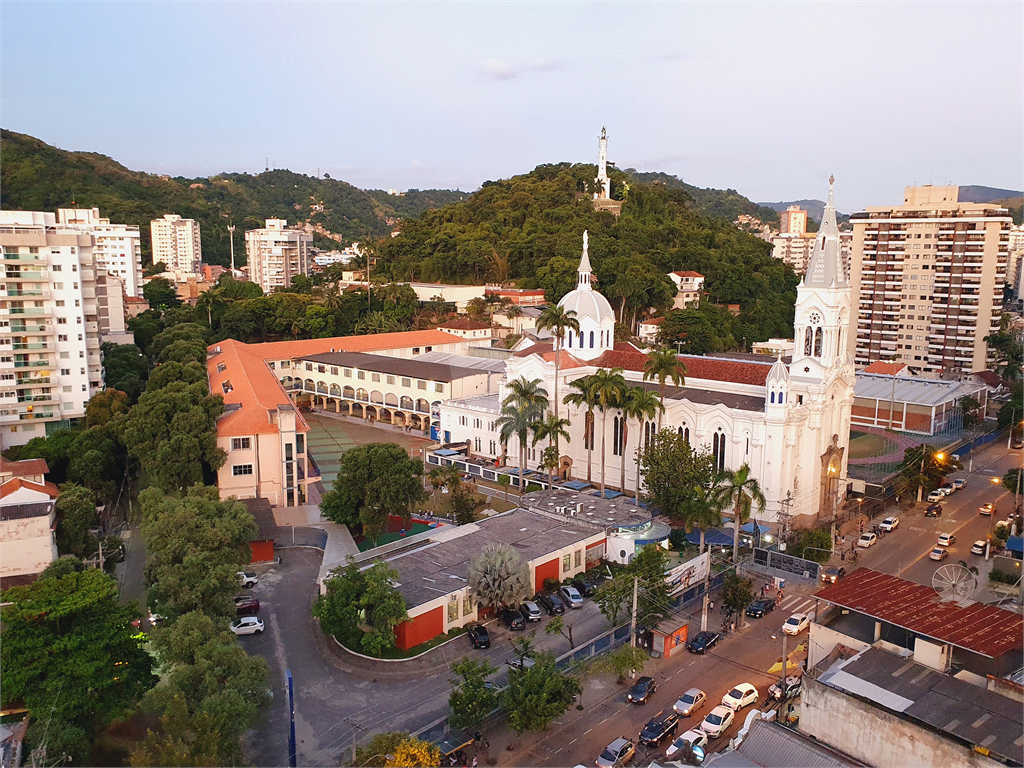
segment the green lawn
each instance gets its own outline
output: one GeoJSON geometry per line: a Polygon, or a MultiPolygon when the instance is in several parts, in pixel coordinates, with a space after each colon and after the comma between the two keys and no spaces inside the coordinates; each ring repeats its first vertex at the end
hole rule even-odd
{"type": "Polygon", "coordinates": [[[885,455],[896,448],[896,443],[880,435],[869,433],[851,431],[851,437],[849,449],[849,458],[854,459],[885,455]]]}
{"type": "Polygon", "coordinates": [[[390,543],[399,539],[426,531],[430,529],[427,524],[413,522],[410,528],[406,529],[406,536],[404,537],[398,532],[389,532],[381,534],[374,543],[367,539],[358,543],[358,547],[361,552],[369,549],[375,546],[380,546],[390,543]]]}

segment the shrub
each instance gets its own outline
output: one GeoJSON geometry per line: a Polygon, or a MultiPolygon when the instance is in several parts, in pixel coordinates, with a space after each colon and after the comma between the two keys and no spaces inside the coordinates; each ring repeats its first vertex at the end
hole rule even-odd
{"type": "Polygon", "coordinates": [[[543,579],[543,586],[545,590],[552,591],[557,591],[561,584],[561,582],[557,578],[550,577],[543,579]]]}
{"type": "Polygon", "coordinates": [[[994,582],[1012,585],[1017,583],[1018,579],[1015,575],[1003,572],[998,569],[993,569],[989,575],[989,580],[994,582]]]}
{"type": "Polygon", "coordinates": [[[682,550],[688,543],[685,529],[681,528],[672,528],[670,533],[669,540],[671,547],[677,550],[682,550]]]}

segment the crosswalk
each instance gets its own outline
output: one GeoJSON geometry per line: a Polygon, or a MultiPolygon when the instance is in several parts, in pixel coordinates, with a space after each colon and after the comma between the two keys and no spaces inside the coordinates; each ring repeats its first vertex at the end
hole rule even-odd
{"type": "Polygon", "coordinates": [[[813,597],[809,599],[802,595],[791,595],[784,599],[780,607],[782,611],[790,613],[806,613],[813,609],[816,601],[813,597]]]}

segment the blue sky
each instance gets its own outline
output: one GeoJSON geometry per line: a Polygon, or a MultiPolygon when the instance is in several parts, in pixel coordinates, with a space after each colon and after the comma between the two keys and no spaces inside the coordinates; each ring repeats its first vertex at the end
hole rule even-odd
{"type": "Polygon", "coordinates": [[[825,197],[829,173],[836,174],[839,210],[901,202],[903,186],[915,183],[977,184],[1022,189],[1024,172],[1024,5],[1019,2],[647,2],[613,3],[201,2],[4,2],[0,5],[1,125],[67,149],[105,153],[133,169],[190,176],[262,170],[267,156],[272,166],[315,175],[318,169],[363,188],[477,188],[483,181],[525,172],[542,162],[595,162],[601,125],[609,127],[609,157],[621,167],[672,173],[697,186],[735,189],[756,201],[825,197]]]}

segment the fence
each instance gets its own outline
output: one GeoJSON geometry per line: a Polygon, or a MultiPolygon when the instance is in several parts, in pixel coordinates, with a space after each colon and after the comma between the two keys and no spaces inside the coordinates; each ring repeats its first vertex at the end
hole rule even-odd
{"type": "Polygon", "coordinates": [[[614,628],[583,645],[576,648],[558,657],[555,662],[556,666],[561,669],[567,669],[575,664],[585,662],[620,645],[629,640],[630,632],[630,624],[625,624],[614,628]]]}

